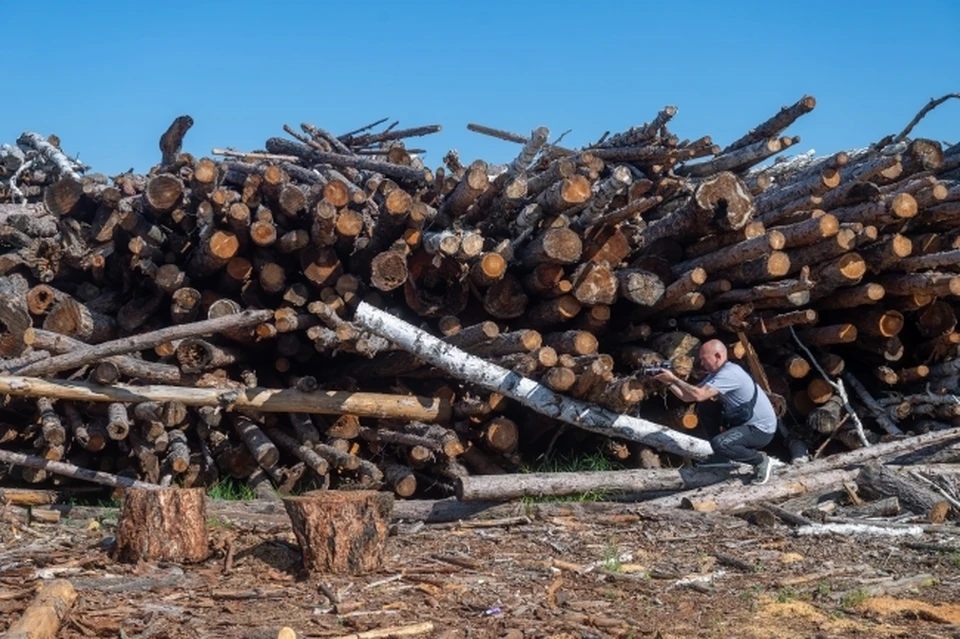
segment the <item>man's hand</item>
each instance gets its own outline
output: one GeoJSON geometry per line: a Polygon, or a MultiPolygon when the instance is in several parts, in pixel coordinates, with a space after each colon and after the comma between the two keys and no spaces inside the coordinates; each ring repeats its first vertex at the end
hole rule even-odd
{"type": "Polygon", "coordinates": [[[670,384],[680,380],[671,370],[666,369],[662,369],[660,372],[653,376],[653,379],[669,385],[670,384]]]}

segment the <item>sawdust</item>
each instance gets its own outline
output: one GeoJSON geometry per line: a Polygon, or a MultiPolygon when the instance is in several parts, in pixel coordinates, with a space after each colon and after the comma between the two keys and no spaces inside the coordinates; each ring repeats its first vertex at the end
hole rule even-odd
{"type": "Polygon", "coordinates": [[[788,552],[780,555],[778,559],[781,564],[788,565],[801,562],[805,559],[803,555],[796,553],[788,552]]]}
{"type": "Polygon", "coordinates": [[[900,599],[892,597],[875,597],[862,602],[857,608],[866,613],[871,613],[882,617],[895,615],[907,618],[916,619],[951,625],[960,625],[960,604],[935,604],[909,599],[900,599]]]}
{"type": "Polygon", "coordinates": [[[763,636],[772,639],[787,639],[797,636],[798,627],[808,627],[811,623],[828,636],[848,635],[877,637],[896,636],[902,635],[906,630],[904,626],[876,623],[870,620],[845,617],[834,614],[827,614],[810,602],[793,600],[786,602],[773,601],[765,604],[758,611],[758,619],[754,629],[757,637],[763,636]],[[808,623],[797,624],[801,620],[808,623]]]}
{"type": "Polygon", "coordinates": [[[767,617],[804,617],[818,621],[826,619],[825,615],[808,602],[798,601],[790,601],[786,602],[773,602],[765,604],[759,611],[759,615],[767,617]]]}

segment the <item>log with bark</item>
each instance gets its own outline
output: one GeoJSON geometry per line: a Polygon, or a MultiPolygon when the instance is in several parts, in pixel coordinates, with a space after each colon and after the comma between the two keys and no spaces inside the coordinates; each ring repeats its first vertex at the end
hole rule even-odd
{"type": "Polygon", "coordinates": [[[698,470],[685,466],[678,469],[644,469],[617,471],[532,473],[513,475],[470,476],[458,478],[456,482],[456,497],[463,501],[505,501],[524,497],[569,496],[580,494],[601,494],[608,496],[618,493],[636,494],[690,489],[720,482],[728,478],[731,471],[723,469],[708,469],[698,470]]]}
{"type": "Polygon", "coordinates": [[[5,636],[11,639],[54,639],[58,636],[61,626],[67,618],[78,594],[72,583],[65,579],[55,579],[41,584],[33,599],[21,615],[6,629],[5,636]]]}

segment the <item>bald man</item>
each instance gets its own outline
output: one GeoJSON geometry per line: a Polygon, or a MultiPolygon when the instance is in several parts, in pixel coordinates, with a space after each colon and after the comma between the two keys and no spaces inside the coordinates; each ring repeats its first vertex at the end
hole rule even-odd
{"type": "Polygon", "coordinates": [[[770,476],[772,467],[769,457],[760,450],[771,442],[777,430],[777,417],[770,400],[743,368],[729,361],[726,347],[720,340],[710,340],[702,345],[700,351],[700,362],[709,375],[697,387],[677,377],[669,370],[662,371],[654,377],[667,385],[671,392],[683,401],[700,402],[719,398],[722,402],[726,430],[709,440],[716,457],[701,465],[724,465],[734,461],[752,465],[756,471],[753,483],[760,484],[766,483],[770,476]]]}

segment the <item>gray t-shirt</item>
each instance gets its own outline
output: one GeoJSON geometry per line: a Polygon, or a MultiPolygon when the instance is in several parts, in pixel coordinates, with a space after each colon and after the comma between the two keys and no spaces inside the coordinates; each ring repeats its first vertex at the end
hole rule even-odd
{"type": "MultiPolygon", "coordinates": [[[[751,376],[740,366],[731,362],[727,362],[716,372],[709,375],[701,382],[701,386],[709,386],[717,390],[726,407],[732,408],[742,404],[748,404],[754,395],[755,383],[751,376]]],[[[775,433],[777,428],[777,419],[775,411],[769,399],[762,389],[758,389],[757,398],[752,417],[747,423],[766,433],[775,433]]]]}

